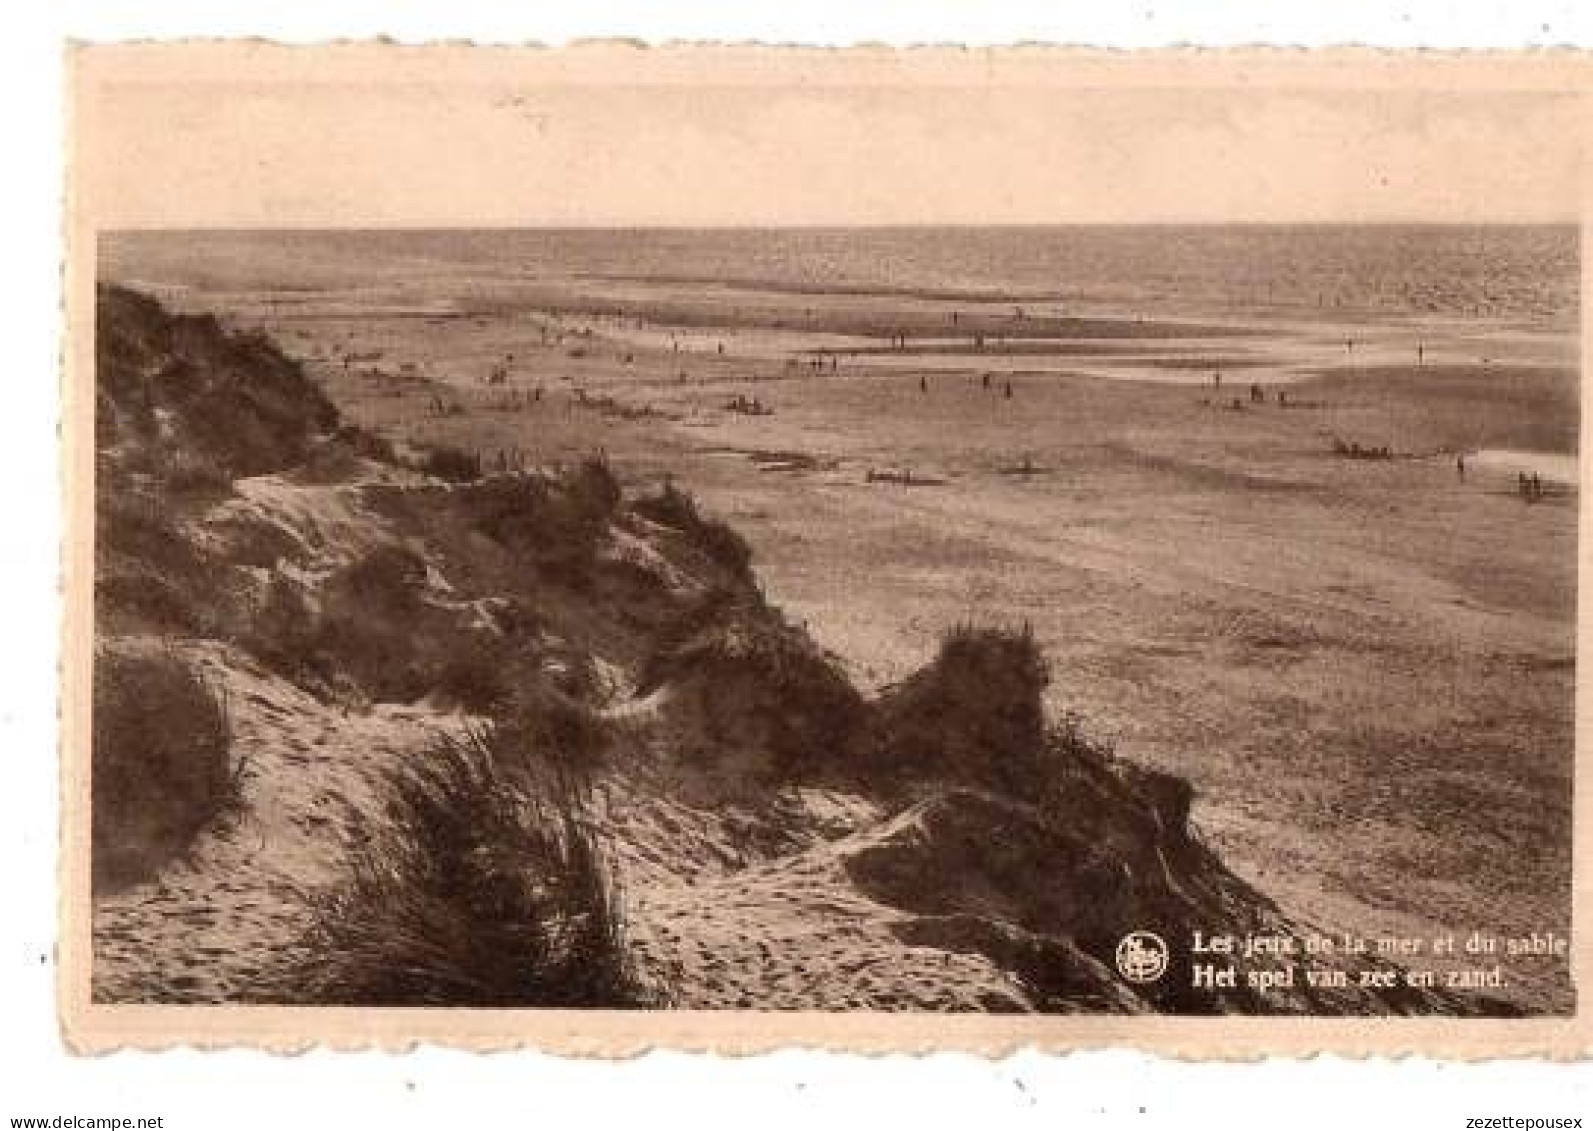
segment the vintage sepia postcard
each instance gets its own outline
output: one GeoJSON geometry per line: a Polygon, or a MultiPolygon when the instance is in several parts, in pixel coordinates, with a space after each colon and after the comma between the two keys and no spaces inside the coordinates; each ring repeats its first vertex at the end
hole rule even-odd
{"type": "Polygon", "coordinates": [[[69,521],[61,1009],[73,1048],[456,1044],[624,1056],[647,1048],[1054,1049],[1123,1044],[1201,1058],[1319,1051],[1578,1056],[1588,1050],[1587,783],[1578,778],[1579,446],[1589,64],[1582,56],[792,49],[594,44],[556,50],[240,43],[81,46],[71,53],[67,365],[69,521]]]}

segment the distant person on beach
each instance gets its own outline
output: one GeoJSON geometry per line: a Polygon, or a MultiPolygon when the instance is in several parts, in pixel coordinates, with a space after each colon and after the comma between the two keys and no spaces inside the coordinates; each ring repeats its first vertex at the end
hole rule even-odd
{"type": "Polygon", "coordinates": [[[1013,386],[1010,380],[1005,382],[1004,395],[1006,399],[1011,399],[1013,396],[1013,386]]]}
{"type": "Polygon", "coordinates": [[[927,380],[927,376],[921,374],[919,381],[920,392],[926,395],[928,391],[927,380]]]}
{"type": "Polygon", "coordinates": [[[1421,343],[1417,343],[1417,355],[1418,367],[1424,364],[1424,345],[1421,343]]]}
{"type": "Polygon", "coordinates": [[[991,375],[988,371],[982,374],[982,385],[985,390],[989,390],[991,387],[991,375]]]}
{"type": "Polygon", "coordinates": [[[1542,482],[1539,474],[1534,472],[1531,477],[1531,489],[1534,500],[1539,500],[1543,498],[1542,482]]]}
{"type": "Polygon", "coordinates": [[[1460,482],[1464,484],[1466,471],[1465,459],[1464,452],[1457,454],[1456,461],[1457,476],[1460,482]]]}
{"type": "Polygon", "coordinates": [[[1220,389],[1222,382],[1222,375],[1220,370],[1213,372],[1213,389],[1220,389]]]}

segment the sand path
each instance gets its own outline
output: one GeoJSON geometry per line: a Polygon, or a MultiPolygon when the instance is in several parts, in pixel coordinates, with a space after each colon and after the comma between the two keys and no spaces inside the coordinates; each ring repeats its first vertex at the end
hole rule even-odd
{"type": "Polygon", "coordinates": [[[982,955],[907,945],[891,927],[912,918],[860,895],[843,869],[843,856],[879,839],[882,828],[874,826],[834,842],[817,845],[803,852],[713,876],[634,885],[630,899],[631,939],[641,967],[672,988],[672,1005],[696,1009],[1010,1011],[1028,1009],[1024,995],[1011,977],[982,955]]]}

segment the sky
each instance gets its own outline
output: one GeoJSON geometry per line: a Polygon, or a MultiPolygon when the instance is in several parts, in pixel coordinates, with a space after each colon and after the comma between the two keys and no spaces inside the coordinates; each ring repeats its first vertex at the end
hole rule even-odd
{"type": "Polygon", "coordinates": [[[560,225],[686,225],[1380,221],[1568,221],[1580,215],[1585,103],[1557,91],[1158,86],[982,81],[971,67],[944,81],[806,81],[788,72],[726,82],[569,82],[539,72],[520,82],[502,66],[480,75],[456,67],[444,72],[306,72],[313,80],[206,73],[202,80],[108,81],[85,89],[76,101],[79,191],[102,227],[560,225]]]}

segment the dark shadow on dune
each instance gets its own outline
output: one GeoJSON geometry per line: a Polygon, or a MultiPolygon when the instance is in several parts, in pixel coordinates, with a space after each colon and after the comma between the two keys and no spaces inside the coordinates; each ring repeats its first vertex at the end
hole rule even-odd
{"type": "Polygon", "coordinates": [[[149,878],[184,853],[201,830],[237,803],[239,766],[235,766],[227,705],[223,694],[180,655],[158,648],[135,652],[102,649],[95,658],[93,705],[92,805],[92,879],[95,896],[108,894],[149,878]]]}

